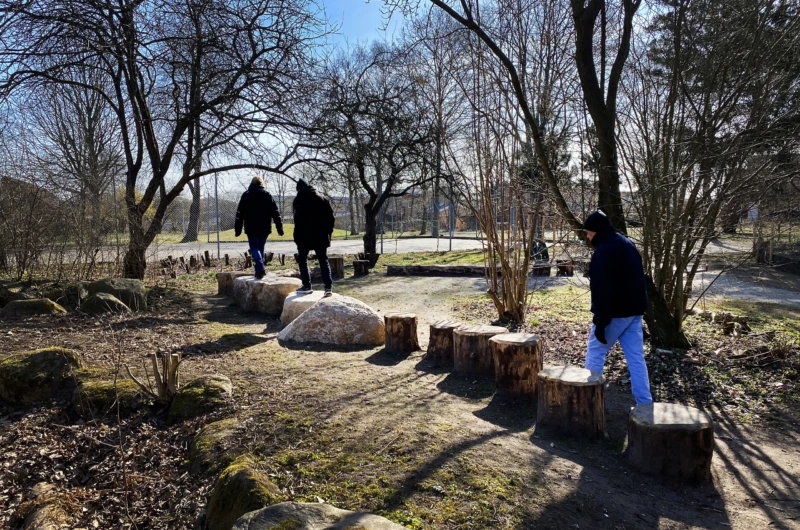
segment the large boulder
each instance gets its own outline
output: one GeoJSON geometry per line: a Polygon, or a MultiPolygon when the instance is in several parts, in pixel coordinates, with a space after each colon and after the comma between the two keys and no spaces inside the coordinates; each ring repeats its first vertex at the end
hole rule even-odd
{"type": "Polygon", "coordinates": [[[234,298],[241,308],[249,312],[259,312],[277,316],[281,314],[285,298],[303,284],[299,279],[280,277],[269,273],[262,280],[254,277],[242,277],[234,280],[234,298]]]}
{"type": "Polygon", "coordinates": [[[15,300],[8,303],[0,310],[0,316],[5,317],[20,317],[40,315],[63,314],[67,312],[62,306],[46,298],[41,299],[15,300]]]}
{"type": "Polygon", "coordinates": [[[218,373],[197,378],[182,386],[174,397],[168,413],[168,423],[173,424],[212,412],[229,401],[232,396],[233,388],[229,378],[218,373]]]}
{"type": "Polygon", "coordinates": [[[121,417],[127,417],[143,407],[147,401],[146,397],[136,383],[129,379],[119,378],[116,383],[116,388],[113,380],[103,380],[87,379],[81,382],[74,392],[72,399],[72,405],[75,410],[82,418],[89,420],[109,415],[116,416],[117,412],[117,405],[119,405],[119,412],[121,417]]]}
{"type": "MultiPolygon", "coordinates": [[[[281,323],[285,326],[293,321],[308,309],[324,298],[324,291],[312,291],[314,292],[296,293],[291,293],[284,301],[283,310],[281,314],[281,323]]],[[[334,297],[339,295],[333,294],[334,297]]]]}
{"type": "Polygon", "coordinates": [[[71,350],[60,348],[45,348],[45,349],[8,355],[0,361],[0,397],[11,402],[23,403],[42,401],[51,398],[69,377],[72,371],[81,366],[81,359],[79,354],[71,350]]]}
{"type": "Polygon", "coordinates": [[[237,278],[244,277],[254,277],[252,273],[243,271],[232,271],[230,272],[220,272],[216,273],[216,276],[218,284],[218,295],[222,296],[233,297],[234,295],[234,282],[237,278]]]}
{"type": "Polygon", "coordinates": [[[254,459],[248,455],[243,455],[238,458],[223,471],[215,483],[206,508],[206,523],[208,530],[231,530],[235,522],[243,515],[273,504],[280,500],[280,491],[268,478],[264,472],[257,468],[254,459]]]}
{"type": "Polygon", "coordinates": [[[81,310],[85,313],[90,314],[113,313],[130,313],[131,309],[123,302],[113,295],[106,293],[98,292],[87,299],[81,306],[81,310]]]}
{"type": "Polygon", "coordinates": [[[233,530],[268,530],[281,529],[304,530],[404,530],[404,527],[383,517],[363,512],[355,512],[339,509],[324,503],[307,503],[285,502],[246,514],[236,521],[233,530]]]}
{"type": "Polygon", "coordinates": [[[278,336],[279,340],[297,342],[312,342],[339,345],[354,345],[377,346],[384,344],[385,334],[384,319],[365,303],[347,296],[334,296],[318,301],[283,329],[278,336]]]}
{"type": "Polygon", "coordinates": [[[88,285],[88,291],[89,297],[98,293],[104,293],[112,295],[120,300],[131,309],[135,311],[147,309],[147,293],[144,284],[141,280],[133,279],[106,278],[101,280],[95,281],[88,285]]]}

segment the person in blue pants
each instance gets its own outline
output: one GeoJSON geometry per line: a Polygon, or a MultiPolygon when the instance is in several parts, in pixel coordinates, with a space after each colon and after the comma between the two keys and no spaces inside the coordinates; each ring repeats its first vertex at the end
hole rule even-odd
{"type": "Polygon", "coordinates": [[[253,178],[248,188],[241,197],[236,213],[235,226],[235,236],[239,237],[243,229],[248,239],[249,248],[254,264],[256,278],[263,278],[265,274],[264,254],[266,241],[272,230],[273,220],[279,237],[284,235],[282,220],[280,213],[272,196],[265,188],[263,179],[257,176],[253,178]]]}
{"type": "Polygon", "coordinates": [[[588,343],[585,367],[593,372],[602,373],[607,352],[618,341],[622,347],[629,370],[633,395],[638,405],[652,403],[648,373],[644,355],[642,319],[647,307],[646,283],[641,256],[633,243],[626,237],[616,232],[605,214],[599,210],[588,216],[583,226],[589,241],[595,250],[591,260],[589,272],[593,323],[588,343]]]}

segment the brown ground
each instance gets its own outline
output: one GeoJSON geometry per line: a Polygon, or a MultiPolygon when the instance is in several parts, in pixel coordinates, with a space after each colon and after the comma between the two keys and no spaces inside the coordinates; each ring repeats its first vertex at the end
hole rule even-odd
{"type": "MultiPolygon", "coordinates": [[[[129,359],[156,349],[188,352],[184,373],[216,372],[229,375],[235,384],[236,403],[216,417],[234,414],[243,422],[232,449],[255,453],[288,499],[325,500],[344,508],[377,511],[412,528],[609,528],[800,528],[800,446],[796,416],[775,427],[742,423],[716,411],[717,431],[712,483],[691,488],[633,472],[620,456],[624,445],[626,413],[633,401],[624,382],[612,382],[607,389],[607,420],[610,439],[596,444],[535,433],[535,411],[494,398],[493,384],[436,370],[424,363],[422,351],[401,359],[380,351],[331,351],[318,347],[283,347],[277,343],[278,320],[243,314],[227,299],[216,297],[209,282],[197,286],[194,298],[169,305],[151,315],[132,319],[68,317],[54,325],[52,321],[0,323],[0,354],[43,345],[63,345],[80,349],[89,360],[114,366],[122,335],[122,357],[129,359]]],[[[186,445],[199,425],[214,418],[167,429],[159,412],[123,425],[127,475],[134,475],[135,488],[107,477],[119,475],[115,451],[91,440],[117,444],[115,422],[81,425],[66,408],[55,402],[39,409],[0,409],[0,440],[5,448],[17,446],[19,455],[0,454],[0,523],[12,521],[21,492],[43,478],[51,479],[57,461],[64,479],[55,479],[62,491],[71,492],[75,521],[71,527],[125,528],[133,520],[138,528],[191,528],[214,477],[193,477],[185,472],[186,445]],[[83,448],[64,442],[77,431],[84,437],[83,448]],[[47,447],[63,447],[54,460],[47,447]],[[162,446],[161,452],[152,448],[153,440],[162,446]]],[[[360,298],[382,313],[392,309],[417,312],[423,349],[427,343],[427,324],[443,318],[474,319],[486,324],[492,317],[464,311],[483,287],[477,279],[371,277],[339,283],[336,290],[360,298]]],[[[538,331],[545,339],[546,363],[567,357],[578,358],[587,327],[581,323],[543,321],[538,331]]]]}

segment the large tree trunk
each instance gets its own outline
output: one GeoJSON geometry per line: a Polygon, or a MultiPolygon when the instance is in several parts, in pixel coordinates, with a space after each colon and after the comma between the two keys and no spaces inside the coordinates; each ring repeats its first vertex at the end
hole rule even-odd
{"type": "Polygon", "coordinates": [[[648,306],[647,311],[644,316],[650,333],[650,343],[657,347],[672,349],[690,349],[691,345],[681,328],[680,323],[674,318],[662,293],[658,291],[651,277],[646,277],[647,284],[648,306]]]}
{"type": "MultiPolygon", "coordinates": [[[[617,147],[613,123],[606,127],[595,126],[598,132],[598,148],[600,152],[600,165],[598,182],[599,186],[598,195],[598,207],[606,213],[615,228],[621,233],[627,235],[626,224],[620,189],[617,156],[617,147]]],[[[598,120],[594,119],[596,125],[598,120]]]]}
{"type": "Polygon", "coordinates": [[[379,211],[374,211],[367,203],[364,208],[365,222],[365,232],[363,237],[364,245],[364,253],[368,255],[375,254],[377,253],[377,218],[379,211]]]}
{"type": "Polygon", "coordinates": [[[199,231],[200,209],[200,203],[201,199],[200,194],[200,181],[188,182],[188,184],[192,197],[189,214],[189,219],[185,234],[181,242],[182,243],[194,242],[198,240],[199,231]]]}
{"type": "Polygon", "coordinates": [[[435,178],[433,186],[433,191],[431,203],[432,207],[430,219],[431,227],[431,233],[432,237],[439,238],[439,179],[435,178]]]}
{"type": "Polygon", "coordinates": [[[349,192],[349,209],[350,231],[350,235],[357,235],[358,233],[356,228],[355,217],[355,204],[353,186],[349,184],[348,188],[349,192]]]}

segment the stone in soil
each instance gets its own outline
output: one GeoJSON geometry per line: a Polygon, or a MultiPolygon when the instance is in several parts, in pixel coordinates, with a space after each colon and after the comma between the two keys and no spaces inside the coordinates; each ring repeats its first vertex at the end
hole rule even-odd
{"type": "Polygon", "coordinates": [[[277,316],[281,314],[285,298],[303,284],[299,279],[279,277],[271,273],[260,280],[253,277],[242,277],[234,280],[234,297],[239,306],[247,312],[259,312],[277,316]]]}
{"type": "Polygon", "coordinates": [[[81,366],[81,359],[79,354],[71,350],[54,347],[34,351],[17,353],[9,355],[0,362],[0,397],[8,401],[18,403],[25,403],[43,401],[54,396],[61,386],[69,382],[72,371],[81,366]]]}
{"type": "Polygon", "coordinates": [[[88,292],[90,296],[100,293],[104,293],[112,295],[120,300],[131,309],[135,311],[147,309],[147,293],[144,284],[141,280],[133,279],[108,278],[95,281],[88,285],[88,292]]]}
{"type": "Polygon", "coordinates": [[[5,305],[0,311],[0,317],[21,317],[41,315],[66,314],[67,311],[60,305],[46,298],[39,299],[15,300],[5,305]]]}
{"type": "Polygon", "coordinates": [[[318,343],[345,346],[351,345],[378,346],[385,344],[385,327],[383,318],[374,310],[365,303],[347,296],[333,296],[319,301],[289,324],[278,336],[280,341],[318,343]]]}
{"type": "Polygon", "coordinates": [[[383,517],[363,512],[354,512],[336,508],[325,503],[307,503],[283,502],[245,515],[233,525],[233,530],[266,530],[281,529],[304,530],[402,530],[406,528],[383,517]]]}
{"type": "Polygon", "coordinates": [[[171,404],[168,415],[168,424],[173,424],[212,412],[227,403],[232,396],[233,388],[229,378],[222,375],[215,374],[199,377],[180,387],[171,404]]]}

